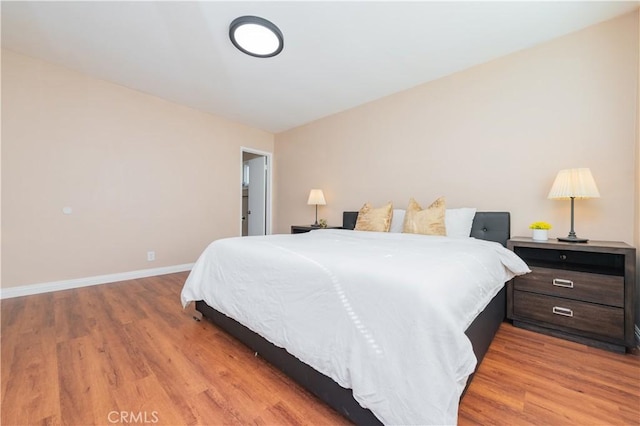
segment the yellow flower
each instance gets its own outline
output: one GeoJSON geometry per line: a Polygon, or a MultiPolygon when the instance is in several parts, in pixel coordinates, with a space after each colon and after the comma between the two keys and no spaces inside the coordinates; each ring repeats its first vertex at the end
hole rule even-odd
{"type": "Polygon", "coordinates": [[[548,230],[552,228],[552,225],[546,222],[542,221],[532,223],[529,227],[531,229],[537,229],[548,230]]]}

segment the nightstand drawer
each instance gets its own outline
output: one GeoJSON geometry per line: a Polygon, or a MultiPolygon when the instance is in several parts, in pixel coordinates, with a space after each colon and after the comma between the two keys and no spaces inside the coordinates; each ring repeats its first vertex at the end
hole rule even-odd
{"type": "Polygon", "coordinates": [[[514,318],[523,317],[570,329],[578,330],[592,334],[615,339],[624,339],[624,309],[611,307],[590,303],[520,291],[514,291],[514,318]]]}
{"type": "Polygon", "coordinates": [[[624,277],[546,268],[538,267],[531,267],[532,272],[514,279],[514,289],[591,302],[619,307],[624,307],[624,277]]]}

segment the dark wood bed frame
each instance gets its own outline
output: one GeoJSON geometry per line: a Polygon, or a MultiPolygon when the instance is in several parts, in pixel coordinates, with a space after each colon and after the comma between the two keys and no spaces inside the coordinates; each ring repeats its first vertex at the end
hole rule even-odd
{"type": "MultiPolygon", "coordinates": [[[[276,346],[236,321],[212,308],[202,301],[196,301],[196,310],[209,320],[239,340],[266,360],[357,425],[372,425],[381,423],[370,410],[362,407],[353,397],[351,389],[345,389],[330,378],[320,373],[290,354],[284,349],[276,346]]],[[[465,333],[472,343],[474,352],[480,364],[500,325],[504,321],[506,305],[505,289],[503,288],[468,328],[465,333]]],[[[477,212],[473,222],[471,237],[498,242],[505,246],[510,236],[510,214],[506,212],[477,212]]],[[[343,212],[343,228],[354,229],[358,212],[343,212]]],[[[467,382],[467,388],[471,380],[471,376],[467,382]]]]}

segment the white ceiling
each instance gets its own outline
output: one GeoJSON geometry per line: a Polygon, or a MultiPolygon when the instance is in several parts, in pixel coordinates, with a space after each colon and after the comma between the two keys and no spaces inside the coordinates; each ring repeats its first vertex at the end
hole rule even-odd
{"type": "Polygon", "coordinates": [[[638,1],[472,2],[342,2],[271,2],[154,2],[12,2],[2,1],[2,46],[17,52],[40,58],[125,86],[255,127],[276,133],[534,45],[631,11],[639,6],[638,1]],[[243,15],[256,15],[271,20],[284,33],[285,47],[279,56],[266,59],[250,57],[235,49],[228,38],[228,27],[233,19],[243,15]]]}

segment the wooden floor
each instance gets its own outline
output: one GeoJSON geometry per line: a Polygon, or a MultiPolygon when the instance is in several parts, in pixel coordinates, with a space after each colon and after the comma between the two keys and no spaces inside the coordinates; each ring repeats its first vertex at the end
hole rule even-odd
{"type": "MultiPolygon", "coordinates": [[[[191,310],[183,311],[178,297],[187,273],[182,273],[5,300],[1,301],[1,425],[63,424],[78,425],[101,424],[150,424],[167,425],[190,424],[334,425],[347,424],[345,420],[210,323],[193,321],[191,310]]],[[[514,328],[505,323],[501,328],[466,395],[461,403],[459,421],[460,425],[485,424],[519,425],[538,424],[552,425],[640,424],[640,357],[636,355],[619,355],[514,328]]]]}

